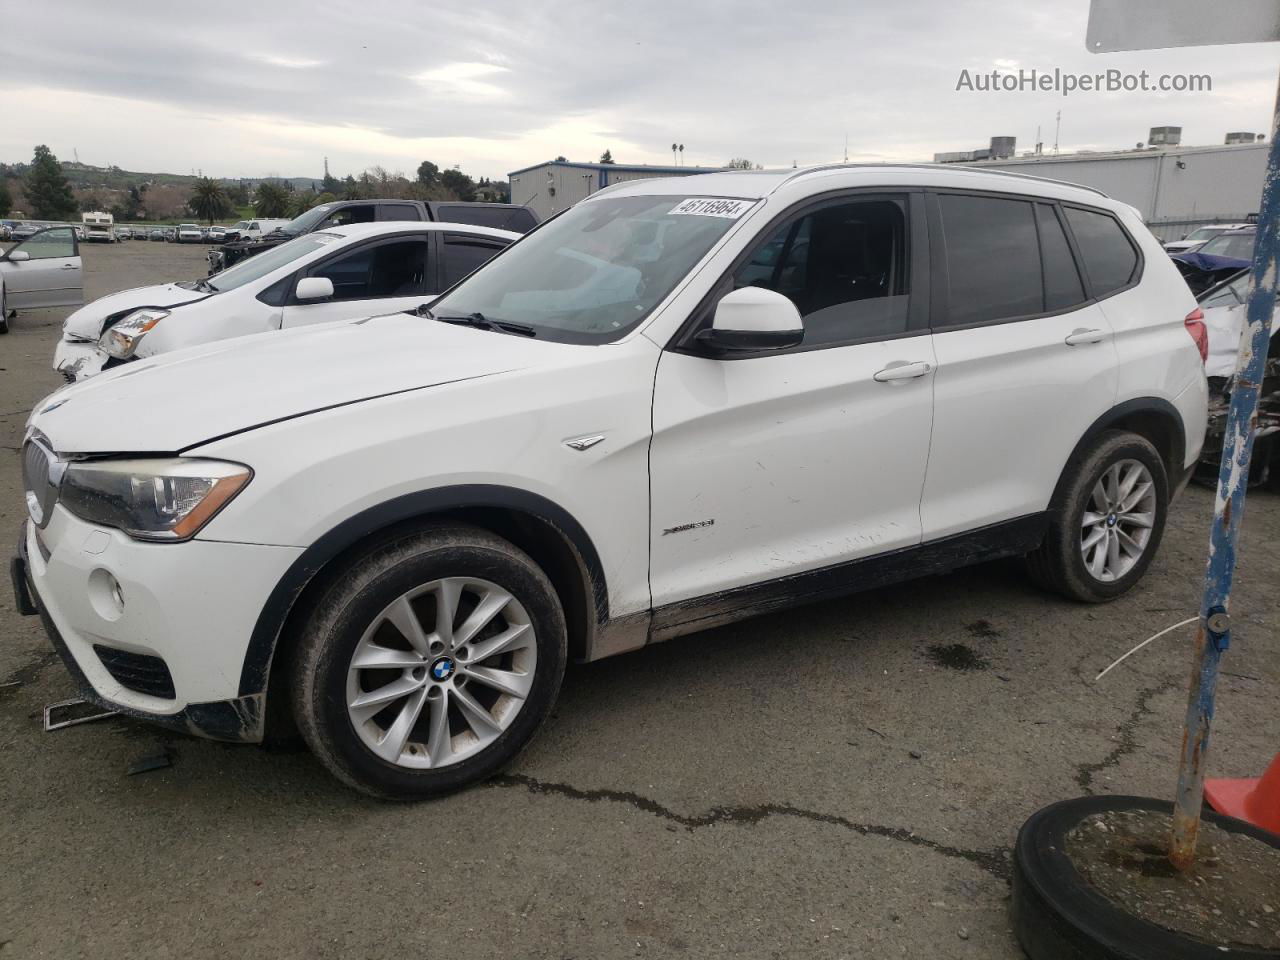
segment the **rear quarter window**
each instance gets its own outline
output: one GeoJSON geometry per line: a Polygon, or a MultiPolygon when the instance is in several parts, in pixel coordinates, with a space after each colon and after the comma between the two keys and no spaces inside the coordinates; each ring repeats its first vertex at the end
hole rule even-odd
{"type": "Polygon", "coordinates": [[[1118,221],[1109,214],[1064,206],[1064,211],[1091,286],[1092,295],[1099,298],[1107,296],[1129,285],[1137,275],[1140,262],[1136,247],[1118,221]]]}

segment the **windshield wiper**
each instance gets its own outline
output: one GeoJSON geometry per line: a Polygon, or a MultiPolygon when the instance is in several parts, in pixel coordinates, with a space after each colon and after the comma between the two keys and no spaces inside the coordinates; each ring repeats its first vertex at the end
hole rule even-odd
{"type": "Polygon", "coordinates": [[[469,314],[461,315],[436,315],[424,306],[419,308],[419,313],[424,316],[442,322],[458,325],[465,325],[484,330],[504,332],[531,337],[537,336],[535,329],[529,326],[511,322],[486,318],[483,313],[477,311],[469,314]]]}
{"type": "Polygon", "coordinates": [[[205,278],[202,278],[195,281],[195,289],[204,292],[216,293],[219,289],[214,286],[205,278]]]}

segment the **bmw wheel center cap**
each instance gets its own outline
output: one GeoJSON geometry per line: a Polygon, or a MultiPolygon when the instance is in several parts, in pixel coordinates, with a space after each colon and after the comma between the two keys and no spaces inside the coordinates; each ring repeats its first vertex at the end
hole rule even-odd
{"type": "Polygon", "coordinates": [[[433,662],[430,668],[430,672],[433,679],[441,682],[453,675],[456,669],[456,663],[452,657],[445,656],[439,658],[433,662]]]}

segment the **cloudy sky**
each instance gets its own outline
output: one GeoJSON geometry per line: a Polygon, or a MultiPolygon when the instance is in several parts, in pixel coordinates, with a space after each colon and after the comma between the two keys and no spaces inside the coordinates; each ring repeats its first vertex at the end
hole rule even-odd
{"type": "Polygon", "coordinates": [[[1094,56],[1083,49],[1089,0],[843,0],[774,2],[685,0],[455,3],[414,0],[282,0],[224,5],[122,0],[0,0],[4,36],[0,161],[29,160],[34,143],[47,143],[60,158],[134,169],[229,176],[319,176],[324,155],[339,176],[376,165],[411,173],[422,158],[491,178],[555,156],[594,161],[608,147],[618,162],[670,163],[672,141],[685,143],[684,163],[718,165],[738,155],[770,167],[837,160],[847,147],[852,160],[926,160],[936,151],[984,147],[991,135],[1016,135],[1019,149],[1031,148],[1038,128],[1050,147],[1060,109],[1062,150],[1131,147],[1154,125],[1182,125],[1186,144],[1218,144],[1227,130],[1267,130],[1280,66],[1280,43],[1094,56]],[[1021,68],[1092,73],[1107,69],[1212,75],[1212,93],[981,93],[955,90],[961,73],[1021,68]]]}

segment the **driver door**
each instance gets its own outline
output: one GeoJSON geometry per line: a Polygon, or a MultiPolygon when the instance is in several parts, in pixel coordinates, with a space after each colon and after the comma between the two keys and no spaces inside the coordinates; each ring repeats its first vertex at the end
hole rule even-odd
{"type": "Polygon", "coordinates": [[[55,227],[43,230],[16,244],[0,260],[0,275],[3,279],[4,304],[7,311],[81,305],[84,301],[82,264],[75,232],[72,227],[55,227]],[[14,260],[14,253],[27,253],[27,259],[14,260]]]}
{"type": "Polygon", "coordinates": [[[324,277],[333,283],[334,293],[332,297],[316,301],[301,301],[291,294],[283,310],[282,327],[286,328],[414,309],[427,299],[429,290],[435,286],[433,273],[435,262],[431,237],[421,234],[409,234],[349,248],[307,269],[294,278],[294,283],[305,277],[324,277]]]}

